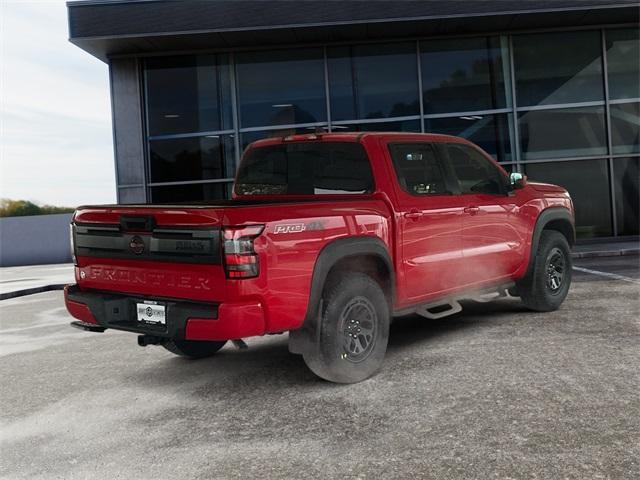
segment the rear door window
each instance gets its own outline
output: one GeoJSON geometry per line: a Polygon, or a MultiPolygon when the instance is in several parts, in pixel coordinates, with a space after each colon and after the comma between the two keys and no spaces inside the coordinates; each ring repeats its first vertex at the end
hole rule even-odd
{"type": "Polygon", "coordinates": [[[414,195],[429,195],[450,193],[447,189],[443,170],[432,144],[412,142],[403,144],[389,144],[389,149],[399,183],[403,190],[414,195]]]}
{"type": "Polygon", "coordinates": [[[236,178],[235,193],[239,195],[264,195],[281,194],[298,195],[353,194],[369,193],[373,191],[373,178],[368,157],[362,145],[358,143],[348,142],[297,142],[293,143],[261,147],[249,150],[243,159],[236,178]]]}
{"type": "Polygon", "coordinates": [[[461,193],[466,194],[479,194],[479,193],[499,195],[505,193],[506,180],[496,166],[494,165],[477,150],[467,145],[465,144],[446,144],[449,162],[457,178],[461,193]]]}

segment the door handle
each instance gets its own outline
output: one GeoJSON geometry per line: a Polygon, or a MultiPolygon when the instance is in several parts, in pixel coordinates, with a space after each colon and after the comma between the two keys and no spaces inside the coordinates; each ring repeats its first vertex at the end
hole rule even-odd
{"type": "Polygon", "coordinates": [[[479,211],[480,210],[479,207],[475,206],[464,207],[464,212],[469,214],[472,215],[476,215],[479,211]]]}
{"type": "Polygon", "coordinates": [[[419,219],[422,215],[421,211],[416,209],[412,209],[404,214],[404,217],[415,221],[419,219]]]}

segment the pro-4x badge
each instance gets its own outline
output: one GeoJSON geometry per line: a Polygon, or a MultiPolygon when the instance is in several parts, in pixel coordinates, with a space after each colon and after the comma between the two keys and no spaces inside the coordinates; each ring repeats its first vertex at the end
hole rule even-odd
{"type": "Polygon", "coordinates": [[[275,225],[274,234],[295,233],[302,232],[306,230],[306,225],[301,223],[295,224],[283,224],[275,225]]]}

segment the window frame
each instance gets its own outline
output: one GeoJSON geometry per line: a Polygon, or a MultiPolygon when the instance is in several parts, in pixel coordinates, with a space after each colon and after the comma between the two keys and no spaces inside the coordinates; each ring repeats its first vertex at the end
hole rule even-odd
{"type": "Polygon", "coordinates": [[[401,191],[413,197],[420,198],[429,198],[441,196],[451,196],[459,193],[457,184],[451,176],[451,172],[447,169],[441,152],[438,147],[438,142],[420,140],[410,141],[406,140],[404,141],[395,141],[386,143],[386,150],[388,154],[392,168],[395,174],[394,178],[395,186],[401,191]],[[394,157],[392,150],[393,147],[411,145],[413,144],[426,146],[433,151],[437,166],[442,174],[444,185],[447,191],[440,193],[431,193],[421,194],[410,191],[404,188],[400,179],[398,166],[394,157]]]}
{"type": "Polygon", "coordinates": [[[466,142],[454,142],[449,141],[445,142],[439,142],[438,147],[440,148],[442,156],[444,160],[444,164],[456,185],[457,195],[486,195],[502,197],[508,195],[514,190],[510,188],[509,177],[505,170],[490,156],[474,145],[466,142]],[[466,148],[477,153],[497,174],[502,180],[500,187],[500,193],[474,192],[465,192],[460,185],[460,180],[451,162],[449,154],[449,146],[466,148]]]}

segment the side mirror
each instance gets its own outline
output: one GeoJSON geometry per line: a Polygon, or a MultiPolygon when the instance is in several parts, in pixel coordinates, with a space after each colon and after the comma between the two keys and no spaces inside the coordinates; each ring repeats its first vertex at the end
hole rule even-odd
{"type": "Polygon", "coordinates": [[[518,173],[514,172],[510,174],[510,183],[513,189],[519,189],[524,188],[527,182],[527,176],[520,173],[518,173]]]}

